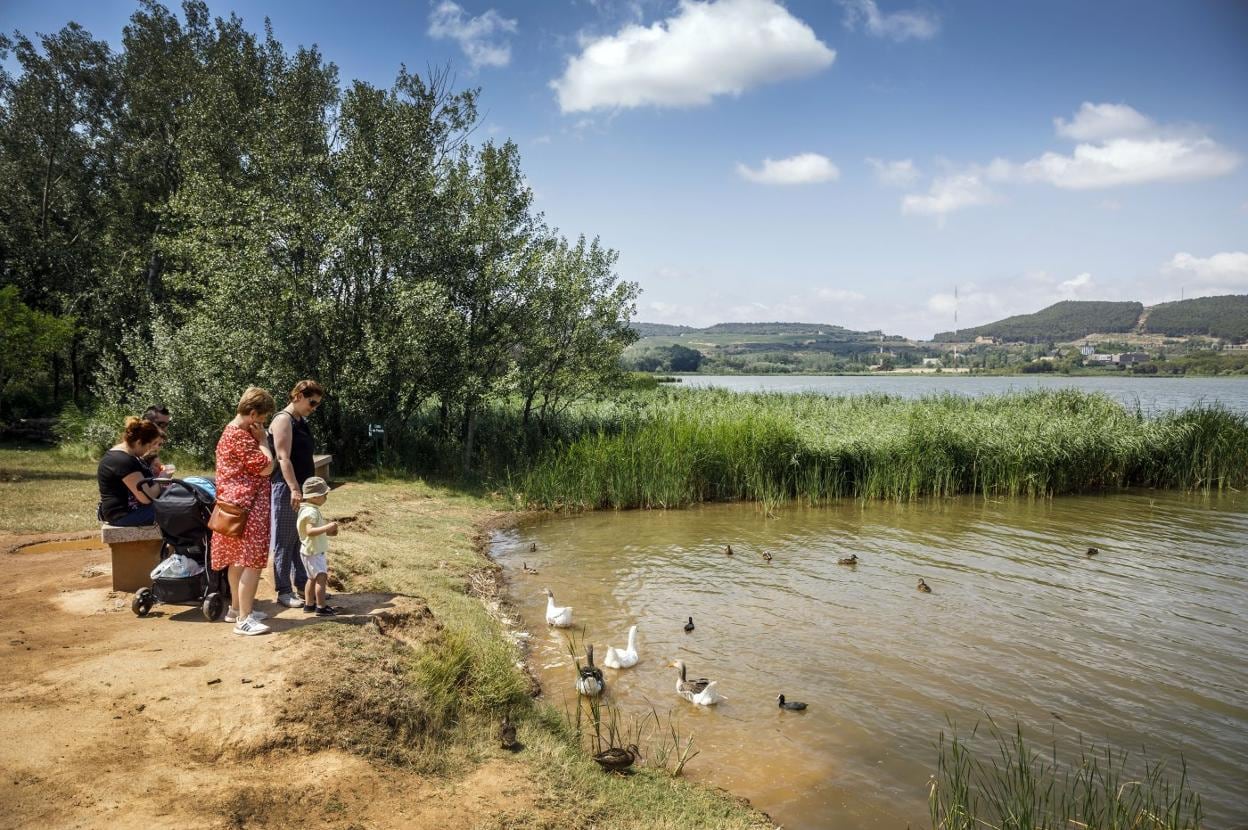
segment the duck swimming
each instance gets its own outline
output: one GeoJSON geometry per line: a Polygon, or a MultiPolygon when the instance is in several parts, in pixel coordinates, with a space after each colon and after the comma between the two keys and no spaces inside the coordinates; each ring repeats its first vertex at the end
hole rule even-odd
{"type": "Polygon", "coordinates": [[[687,623],[684,626],[684,632],[692,632],[695,628],[695,626],[692,617],[690,616],[687,623]]]}
{"type": "Polygon", "coordinates": [[[920,578],[916,587],[919,592],[927,593],[931,593],[932,591],[931,587],[921,578],[920,578]]]}
{"type": "Polygon", "coordinates": [[[617,669],[630,668],[638,662],[639,657],[636,646],[636,639],[637,625],[632,625],[628,632],[627,645],[626,649],[619,649],[609,646],[603,662],[605,666],[617,669]]]}
{"type": "Polygon", "coordinates": [[[837,560],[837,565],[848,566],[853,566],[858,564],[858,558],[855,553],[850,556],[845,558],[841,558],[837,560]]]}
{"type": "Polygon", "coordinates": [[[793,701],[786,701],[784,694],[778,694],[778,708],[793,711],[801,711],[807,709],[807,704],[803,702],[793,701]]]}
{"type": "Polygon", "coordinates": [[[572,625],[573,613],[573,607],[559,607],[554,604],[553,594],[548,587],[545,591],[548,598],[546,614],[546,620],[548,625],[556,627],[569,627],[572,625]]]}
{"type": "Polygon", "coordinates": [[[593,648],[592,644],[586,644],[586,664],[578,669],[578,677],[576,683],[576,689],[582,695],[590,697],[597,697],[605,688],[605,682],[602,671],[594,665],[593,648]]]}
{"type": "Polygon", "coordinates": [[[734,555],[734,552],[730,544],[726,546],[724,552],[726,555],[730,556],[734,555]]]}
{"type": "Polygon", "coordinates": [[[1099,555],[1100,552],[1098,548],[1094,547],[1090,547],[1087,549],[1086,556],[1090,558],[1094,556],[1099,555]]]}
{"type": "Polygon", "coordinates": [[[537,569],[529,567],[526,562],[522,562],[522,568],[524,573],[532,575],[536,575],[539,573],[537,569]]]}
{"type": "Polygon", "coordinates": [[[535,541],[531,543],[529,548],[530,552],[536,552],[537,550],[537,545],[535,541]]]}
{"type": "Polygon", "coordinates": [[[769,562],[773,560],[773,555],[768,551],[763,551],[761,555],[764,560],[769,562]]]}
{"type": "Polygon", "coordinates": [[[685,699],[697,705],[708,706],[715,705],[725,698],[717,692],[717,681],[712,681],[706,678],[701,678],[691,681],[686,678],[686,667],[683,661],[678,660],[668,666],[677,668],[679,673],[678,679],[676,683],[676,693],[685,699]]]}

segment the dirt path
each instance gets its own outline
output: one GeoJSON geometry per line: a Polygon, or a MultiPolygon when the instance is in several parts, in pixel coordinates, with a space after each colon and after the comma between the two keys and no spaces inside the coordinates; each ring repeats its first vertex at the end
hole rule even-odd
{"type": "MultiPolygon", "coordinates": [[[[281,633],[311,623],[300,610],[275,606],[270,576],[261,583],[260,607],[273,616],[274,635],[247,638],[232,635],[228,623],[207,623],[196,606],[158,606],[143,620],[130,612],[129,595],[111,593],[109,554],[90,537],[66,550],[32,553],[13,548],[36,537],[0,537],[0,735],[0,799],[4,827],[287,828],[294,826],[342,828],[507,826],[504,817],[529,808],[541,797],[526,779],[524,766],[493,757],[454,783],[430,778],[338,751],[274,750],[277,710],[298,669],[305,642],[281,633]]],[[[359,624],[375,612],[393,612],[412,600],[391,595],[340,595],[333,601],[350,614],[327,624],[359,624]]]]}

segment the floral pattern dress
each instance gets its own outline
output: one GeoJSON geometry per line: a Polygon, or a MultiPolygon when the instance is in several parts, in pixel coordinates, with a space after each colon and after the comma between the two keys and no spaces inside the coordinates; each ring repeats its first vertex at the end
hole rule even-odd
{"type": "Polygon", "coordinates": [[[231,564],[260,569],[267,567],[270,532],[270,479],[265,470],[269,462],[256,440],[246,429],[232,425],[227,425],[216,447],[216,477],[217,499],[247,507],[249,511],[243,535],[236,538],[213,532],[211,543],[212,568],[218,570],[231,564]]]}

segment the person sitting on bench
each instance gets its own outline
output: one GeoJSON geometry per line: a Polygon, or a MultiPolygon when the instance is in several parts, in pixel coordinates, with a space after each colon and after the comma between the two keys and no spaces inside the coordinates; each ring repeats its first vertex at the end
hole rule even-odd
{"type": "Polygon", "coordinates": [[[164,439],[158,426],[150,421],[135,417],[128,417],[119,443],[106,452],[98,464],[97,475],[100,497],[97,513],[100,520],[116,526],[133,526],[153,524],[155,519],[151,496],[139,484],[150,473],[141,460],[143,456],[159,448],[164,439]]]}

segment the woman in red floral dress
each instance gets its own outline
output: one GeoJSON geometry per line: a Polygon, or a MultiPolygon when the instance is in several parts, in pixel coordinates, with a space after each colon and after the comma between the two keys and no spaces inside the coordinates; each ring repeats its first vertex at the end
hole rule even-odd
{"type": "Polygon", "coordinates": [[[264,634],[271,630],[260,621],[267,615],[252,609],[261,572],[267,566],[270,535],[270,476],[273,466],[273,457],[269,448],[264,425],[275,409],[274,398],[265,390],[252,386],[245,391],[239,402],[236,415],[225,428],[216,448],[216,492],[219,500],[247,508],[248,512],[243,534],[239,537],[228,537],[214,531],[211,543],[212,567],[218,570],[228,565],[228,577],[231,590],[231,605],[226,617],[226,622],[235,622],[234,633],[244,635],[264,634]]]}

